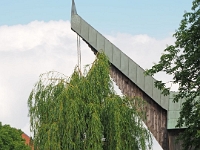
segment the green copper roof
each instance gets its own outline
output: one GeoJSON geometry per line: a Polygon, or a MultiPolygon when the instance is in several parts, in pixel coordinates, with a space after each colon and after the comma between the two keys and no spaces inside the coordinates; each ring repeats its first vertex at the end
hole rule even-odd
{"type": "Polygon", "coordinates": [[[72,4],[71,13],[72,16],[77,14],[76,8],[74,0],[72,0],[72,4]]]}
{"type": "Polygon", "coordinates": [[[182,103],[185,101],[183,100],[178,101],[180,102],[175,103],[173,102],[174,96],[178,93],[176,92],[170,92],[169,101],[169,105],[167,113],[168,113],[167,119],[168,119],[167,125],[167,129],[174,129],[177,123],[177,121],[180,115],[180,111],[182,106],[182,103]]]}
{"type": "Polygon", "coordinates": [[[134,83],[150,97],[158,104],[164,109],[168,111],[168,126],[167,124],[168,129],[172,129],[175,128],[176,123],[179,116],[181,107],[182,101],[181,101],[177,103],[173,103],[173,92],[169,95],[168,96],[164,96],[159,89],[155,88],[154,83],[156,81],[153,77],[144,75],[144,69],[142,68],[129,57],[107,39],[90,25],[83,19],[78,15],[76,9],[75,5],[74,0],[72,2],[71,23],[71,29],[76,32],[79,36],[83,38],[86,43],[87,43],[96,50],[100,52],[103,51],[108,57],[110,62],[117,68],[134,83]]]}

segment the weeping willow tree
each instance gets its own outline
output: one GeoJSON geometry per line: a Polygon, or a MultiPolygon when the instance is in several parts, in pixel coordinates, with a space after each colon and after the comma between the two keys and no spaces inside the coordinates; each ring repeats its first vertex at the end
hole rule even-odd
{"type": "Polygon", "coordinates": [[[144,111],[135,106],[135,102],[139,106],[144,106],[143,101],[137,98],[132,99],[125,97],[121,97],[115,94],[109,74],[109,70],[110,68],[109,63],[105,55],[99,53],[96,59],[90,69],[86,69],[83,75],[77,68],[69,79],[60,73],[52,72],[47,73],[40,76],[40,80],[37,82],[30,95],[28,101],[31,130],[33,132],[34,148],[41,150],[45,149],[56,150],[121,150],[125,149],[138,150],[140,149],[145,150],[152,146],[152,142],[151,137],[149,132],[143,125],[142,119],[144,119],[144,111]]]}

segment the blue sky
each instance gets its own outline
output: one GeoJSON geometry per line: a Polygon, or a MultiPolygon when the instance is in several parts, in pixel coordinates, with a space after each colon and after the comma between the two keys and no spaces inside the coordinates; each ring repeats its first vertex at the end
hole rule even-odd
{"type": "MultiPolygon", "coordinates": [[[[173,33],[178,27],[184,11],[189,11],[192,4],[191,0],[186,0],[182,1],[178,0],[169,0],[165,1],[157,0],[142,0],[138,1],[134,0],[119,1],[109,0],[111,1],[101,0],[89,0],[85,1],[81,0],[75,0],[77,8],[79,14],[93,26],[102,32],[106,33],[125,32],[133,34],[147,34],[154,37],[159,38],[163,38],[173,33]]],[[[71,0],[26,0],[0,0],[0,25],[7,25],[26,24],[32,21],[37,20],[41,21],[60,20],[69,20],[70,18],[71,0]]]]}

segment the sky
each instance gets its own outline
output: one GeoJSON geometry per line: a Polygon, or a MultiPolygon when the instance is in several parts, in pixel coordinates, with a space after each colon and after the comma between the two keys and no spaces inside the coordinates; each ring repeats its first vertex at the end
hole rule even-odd
{"type": "MultiPolygon", "coordinates": [[[[72,74],[73,70],[77,63],[76,38],[76,34],[71,29],[70,24],[71,0],[30,0],[26,1],[22,0],[0,0],[0,121],[4,124],[9,124],[14,127],[21,129],[29,135],[29,123],[27,101],[29,95],[34,85],[38,80],[40,74],[50,71],[58,71],[68,76],[72,74]]],[[[143,0],[137,1],[133,0],[119,1],[110,0],[110,1],[103,0],[99,1],[95,0],[75,0],[77,10],[79,15],[101,33],[105,36],[138,64],[145,69],[149,68],[156,62],[158,62],[160,57],[167,45],[173,44],[175,40],[172,36],[176,29],[178,29],[184,11],[190,11],[192,1],[186,0],[182,1],[174,0],[163,1],[157,0],[143,0]]],[[[81,44],[82,64],[90,64],[95,58],[93,53],[87,45],[82,40],[81,44]]],[[[155,78],[165,81],[169,81],[171,77],[160,74],[155,78]]],[[[155,149],[161,149],[158,145],[154,144],[155,149]]]]}

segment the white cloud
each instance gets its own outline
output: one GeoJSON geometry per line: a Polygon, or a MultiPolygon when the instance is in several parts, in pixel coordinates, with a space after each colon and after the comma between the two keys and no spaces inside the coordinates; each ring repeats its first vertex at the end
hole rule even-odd
{"type": "MultiPolygon", "coordinates": [[[[0,26],[0,96],[0,121],[4,124],[9,124],[15,127],[25,129],[28,133],[27,128],[28,116],[27,100],[32,88],[39,77],[39,75],[45,72],[55,70],[63,73],[68,76],[72,73],[74,68],[77,63],[76,48],[76,34],[71,31],[70,25],[69,21],[57,21],[43,22],[35,21],[26,25],[4,26],[0,26]]],[[[94,56],[91,52],[87,45],[82,42],[82,58],[83,64],[87,64],[92,62],[94,60],[94,56]]]]}
{"type": "MultiPolygon", "coordinates": [[[[42,73],[53,70],[61,72],[68,76],[72,73],[74,68],[77,63],[76,38],[76,34],[71,29],[69,21],[52,21],[48,22],[34,21],[26,25],[0,26],[0,121],[4,124],[9,124],[14,127],[23,129],[27,134],[29,124],[28,116],[27,100],[30,92],[33,86],[38,79],[39,75],[42,73]]],[[[149,68],[154,64],[151,62],[158,62],[160,56],[167,44],[172,44],[174,40],[173,38],[168,38],[160,40],[150,37],[147,35],[133,35],[122,33],[118,33],[115,35],[105,35],[109,40],[115,44],[143,68],[149,68]]],[[[82,59],[82,64],[86,64],[91,63],[94,59],[94,54],[87,45],[83,42],[81,43],[82,59]]]]}

